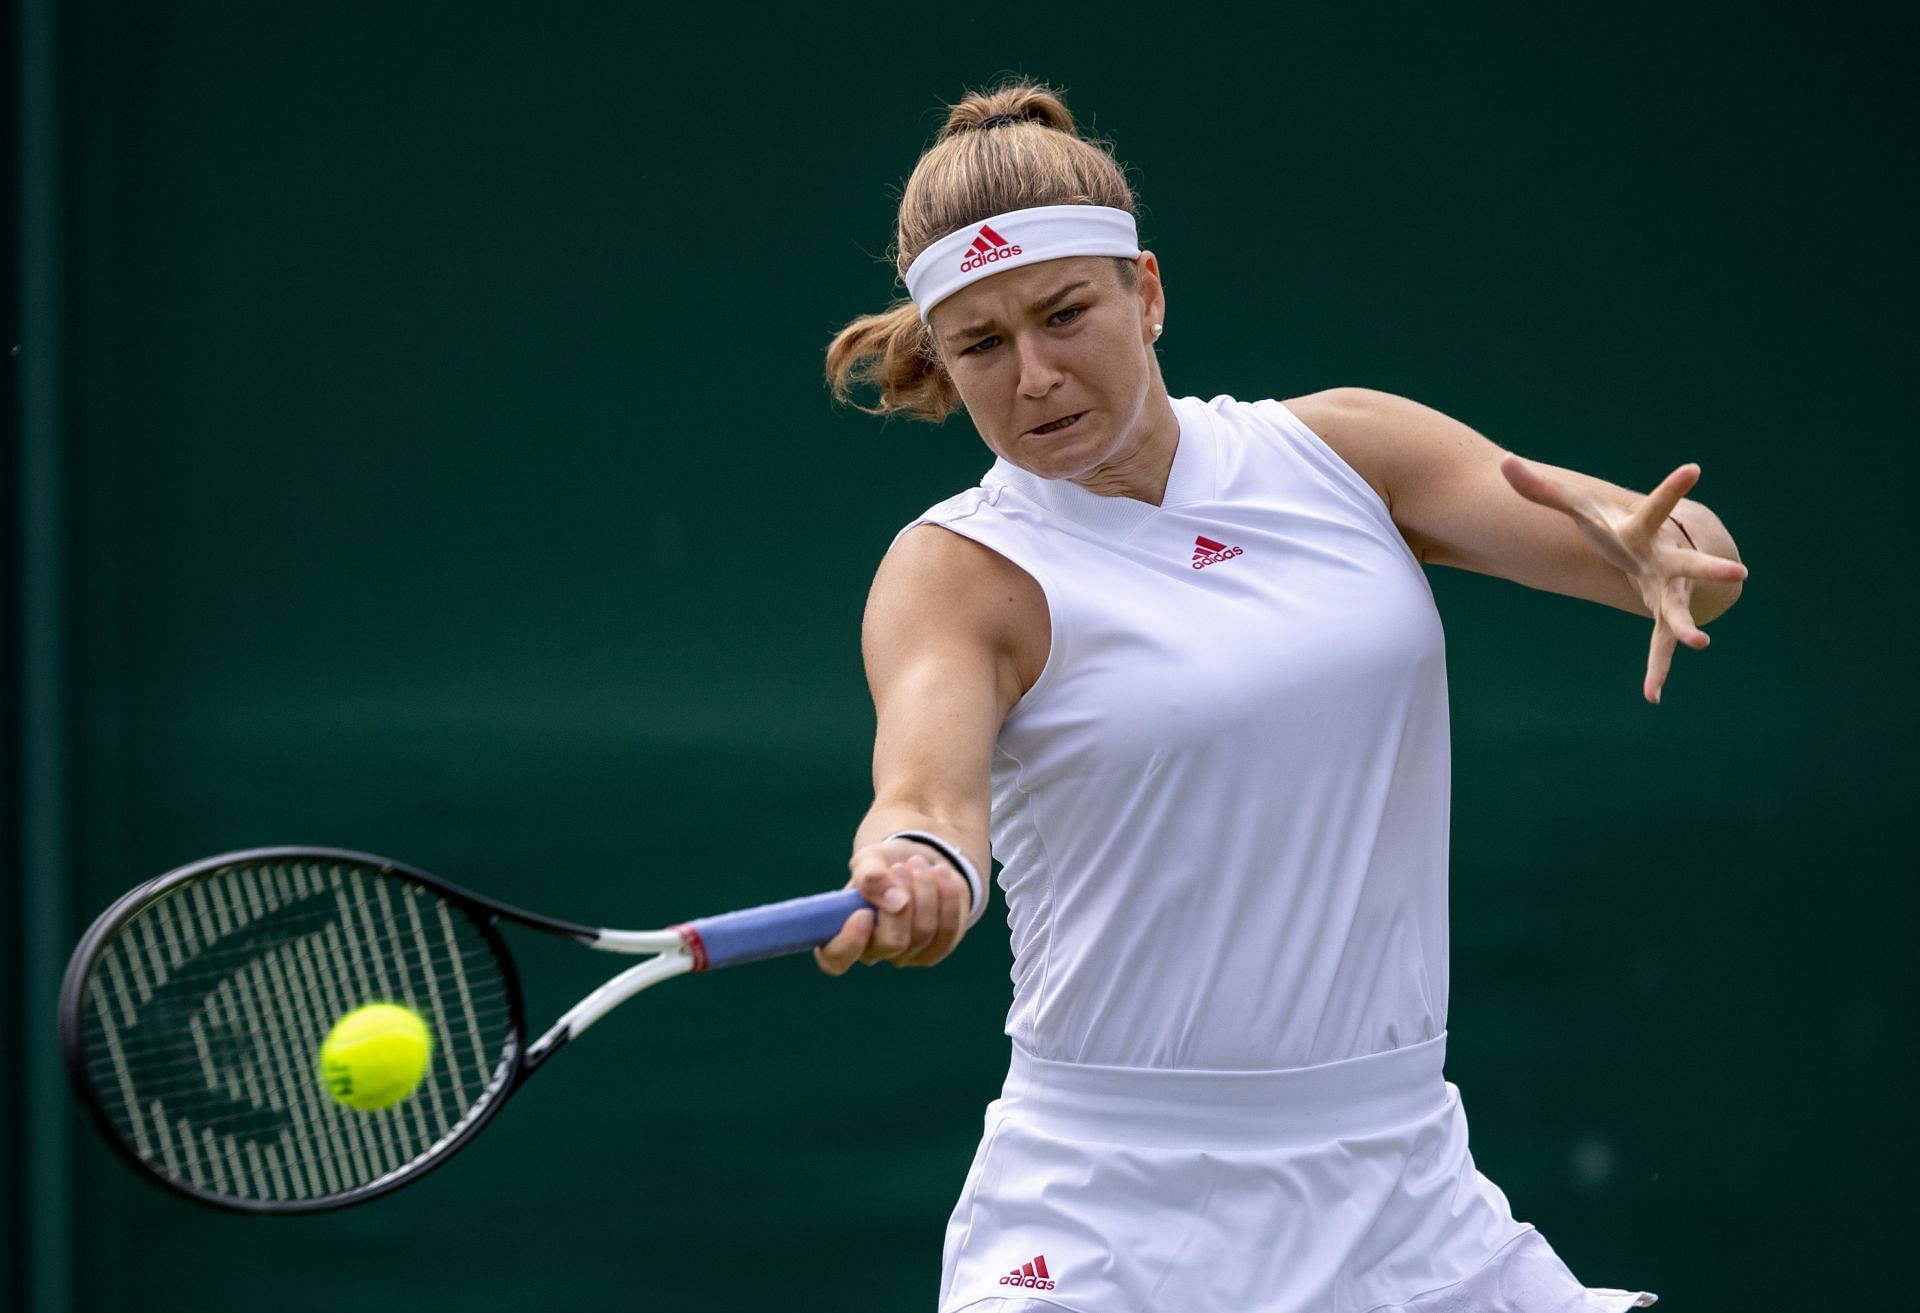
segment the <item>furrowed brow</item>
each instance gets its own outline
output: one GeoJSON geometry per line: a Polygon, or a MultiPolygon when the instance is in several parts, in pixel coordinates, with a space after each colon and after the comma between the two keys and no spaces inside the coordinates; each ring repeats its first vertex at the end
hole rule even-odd
{"type": "Polygon", "coordinates": [[[1040,314],[1050,309],[1076,292],[1092,285],[1090,280],[1082,279],[1064,286],[1049,296],[1029,306],[1029,314],[1040,314]]]}
{"type": "MultiPolygon", "coordinates": [[[[1066,285],[1028,307],[1028,314],[1037,315],[1045,312],[1074,293],[1092,285],[1090,280],[1082,279],[1066,285]]],[[[948,341],[954,343],[985,334],[994,326],[991,322],[980,322],[957,329],[947,334],[948,341]]]]}

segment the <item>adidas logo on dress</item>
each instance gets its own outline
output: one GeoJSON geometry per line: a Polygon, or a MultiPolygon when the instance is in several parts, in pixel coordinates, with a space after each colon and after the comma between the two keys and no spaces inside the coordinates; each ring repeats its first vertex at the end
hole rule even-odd
{"type": "Polygon", "coordinates": [[[1243,549],[1237,545],[1232,547],[1203,536],[1196,536],[1191,568],[1197,570],[1202,569],[1209,565],[1221,563],[1243,554],[1243,549]]]}
{"type": "Polygon", "coordinates": [[[1037,1256],[999,1279],[999,1284],[1038,1290],[1052,1290],[1056,1284],[1050,1277],[1044,1256],[1037,1256]]]}
{"type": "Polygon", "coordinates": [[[1022,248],[1003,237],[990,226],[983,224],[976,235],[960,267],[963,273],[1000,260],[1020,255],[1022,248]]]}

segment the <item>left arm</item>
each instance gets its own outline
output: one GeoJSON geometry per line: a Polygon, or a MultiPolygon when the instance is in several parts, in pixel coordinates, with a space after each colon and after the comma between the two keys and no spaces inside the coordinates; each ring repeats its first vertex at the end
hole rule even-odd
{"type": "Polygon", "coordinates": [[[1626,610],[1656,620],[1644,695],[1657,704],[1676,641],[1699,650],[1711,641],[1699,626],[1723,613],[1738,598],[1746,572],[1732,538],[1713,511],[1682,496],[1700,476],[1698,466],[1683,465],[1646,496],[1574,471],[1513,457],[1461,422],[1407,399],[1366,389],[1338,388],[1285,403],[1378,491],[1415,555],[1424,563],[1454,566],[1626,610]]]}

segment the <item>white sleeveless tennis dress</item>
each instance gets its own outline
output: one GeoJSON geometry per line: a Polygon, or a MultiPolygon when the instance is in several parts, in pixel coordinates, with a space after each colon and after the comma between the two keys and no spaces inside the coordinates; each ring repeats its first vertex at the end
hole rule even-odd
{"type": "Polygon", "coordinates": [[[1218,1310],[1234,1313],[1609,1313],[1653,1303],[1652,1294],[1585,1288],[1472,1163],[1457,1089],[1443,1078],[1448,977],[1449,726],[1442,628],[1422,569],[1371,487],[1279,401],[1174,399],[1181,434],[1162,506],[1105,497],[998,462],[979,485],[918,518],[980,542],[1032,575],[1050,607],[1052,650],[1041,677],[1008,715],[994,752],[992,835],[1013,940],[1012,1066],[947,1231],[940,1298],[942,1312],[1218,1310]]]}

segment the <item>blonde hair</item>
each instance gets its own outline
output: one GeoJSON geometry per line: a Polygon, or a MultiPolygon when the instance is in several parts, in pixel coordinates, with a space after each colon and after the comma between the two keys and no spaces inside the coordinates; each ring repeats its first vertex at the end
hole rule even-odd
{"type": "MultiPolygon", "coordinates": [[[[1061,96],[1044,83],[1009,81],[988,92],[972,92],[951,109],[935,143],[922,154],[902,193],[892,254],[901,281],[916,256],[943,236],[1002,213],[1035,206],[1067,204],[1102,205],[1134,213],[1137,207],[1124,171],[1105,141],[1081,136],[1061,96]],[[1018,121],[981,127],[999,115],[1018,121]]],[[[937,424],[959,407],[960,398],[940,359],[935,341],[910,300],[900,297],[880,313],[858,317],[839,331],[826,350],[826,374],[835,398],[876,416],[902,413],[937,424]],[[879,388],[878,405],[868,407],[852,401],[853,388],[864,384],[879,388]]],[[[1131,261],[1118,260],[1123,286],[1137,287],[1137,273],[1131,261]]]]}

